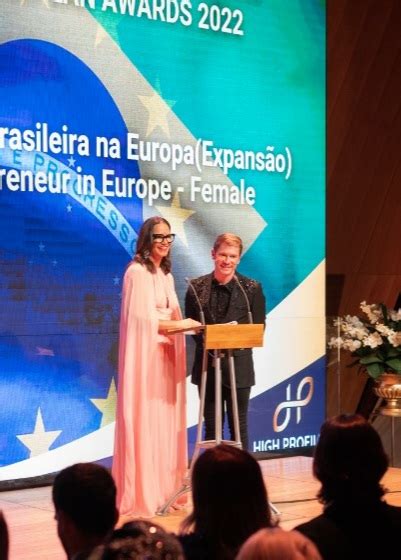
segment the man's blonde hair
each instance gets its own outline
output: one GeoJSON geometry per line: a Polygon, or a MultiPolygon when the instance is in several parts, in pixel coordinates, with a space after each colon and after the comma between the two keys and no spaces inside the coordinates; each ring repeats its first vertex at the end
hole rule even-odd
{"type": "Polygon", "coordinates": [[[243,248],[243,244],[242,239],[238,236],[231,233],[227,232],[219,235],[216,239],[214,243],[213,249],[216,253],[221,245],[225,243],[228,245],[235,246],[239,247],[240,255],[242,254],[243,248]]]}

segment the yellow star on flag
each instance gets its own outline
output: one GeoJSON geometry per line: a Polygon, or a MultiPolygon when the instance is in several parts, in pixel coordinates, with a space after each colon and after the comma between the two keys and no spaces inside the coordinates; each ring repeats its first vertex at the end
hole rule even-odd
{"type": "Polygon", "coordinates": [[[171,231],[177,235],[186,246],[188,246],[188,243],[184,227],[184,223],[189,217],[195,213],[195,211],[187,209],[181,207],[180,202],[179,195],[178,191],[176,191],[173,198],[171,206],[163,206],[155,205],[155,207],[166,220],[170,223],[171,227],[171,231]]]}
{"type": "Polygon", "coordinates": [[[98,23],[95,40],[95,47],[96,49],[108,35],[112,38],[117,45],[119,45],[119,40],[118,27],[121,20],[123,16],[118,16],[113,13],[111,17],[107,17],[102,18],[102,23],[98,23]]]}
{"type": "Polygon", "coordinates": [[[158,126],[162,129],[168,137],[170,137],[170,133],[168,121],[168,115],[174,103],[173,101],[166,101],[155,91],[151,96],[138,96],[139,100],[144,106],[148,112],[148,123],[146,136],[149,136],[158,126]]]}
{"type": "Polygon", "coordinates": [[[17,437],[30,451],[30,457],[34,457],[47,452],[53,443],[61,433],[61,430],[53,431],[45,431],[43,420],[40,407],[38,410],[33,433],[27,434],[17,435],[17,437]]]}
{"type": "Polygon", "coordinates": [[[106,38],[108,34],[107,33],[103,26],[100,24],[98,24],[95,40],[95,48],[106,38]]]}
{"type": "MultiPolygon", "coordinates": [[[[163,97],[160,84],[160,80],[161,79],[157,78],[155,84],[155,88],[156,92],[161,96],[159,97],[163,97]]],[[[170,110],[175,104],[176,102],[177,101],[164,99],[165,103],[170,107],[170,110]]]]}
{"type": "Polygon", "coordinates": [[[114,422],[116,413],[117,394],[116,385],[113,377],[112,379],[106,399],[104,398],[90,399],[93,404],[102,412],[102,418],[101,422],[100,427],[103,427],[113,422],[114,422]]]}

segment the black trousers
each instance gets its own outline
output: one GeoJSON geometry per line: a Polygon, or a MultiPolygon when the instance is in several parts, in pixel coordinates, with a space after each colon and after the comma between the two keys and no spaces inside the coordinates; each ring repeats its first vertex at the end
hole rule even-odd
{"type": "MultiPolygon", "coordinates": [[[[215,439],[215,393],[214,376],[208,376],[206,392],[204,415],[205,427],[205,440],[211,440],[215,439]]],[[[248,422],[247,424],[248,409],[251,387],[236,388],[237,397],[240,435],[243,450],[248,450],[248,422]]],[[[224,423],[226,412],[228,417],[228,423],[231,439],[235,440],[234,424],[233,420],[231,392],[230,388],[222,384],[222,426],[224,434],[224,423]]],[[[198,389],[200,392],[200,385],[198,389]]]]}

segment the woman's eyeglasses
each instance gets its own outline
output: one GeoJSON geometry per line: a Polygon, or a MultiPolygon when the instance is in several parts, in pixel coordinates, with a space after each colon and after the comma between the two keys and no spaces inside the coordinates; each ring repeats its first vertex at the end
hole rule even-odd
{"type": "Polygon", "coordinates": [[[176,235],[172,233],[167,235],[158,234],[154,234],[152,235],[152,239],[154,243],[161,243],[166,242],[169,244],[173,243],[174,240],[176,235]]]}

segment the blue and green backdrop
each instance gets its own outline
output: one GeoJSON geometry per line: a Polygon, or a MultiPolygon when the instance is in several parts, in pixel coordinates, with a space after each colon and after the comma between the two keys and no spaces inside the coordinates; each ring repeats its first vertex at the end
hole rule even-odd
{"type": "MultiPolygon", "coordinates": [[[[177,237],[173,250],[174,274],[181,302],[186,288],[184,279],[212,271],[210,251],[214,237],[225,230],[242,236],[246,248],[238,271],[262,282],[267,301],[267,323],[264,348],[255,350],[257,384],[253,389],[250,410],[251,451],[287,451],[314,445],[324,414],[325,389],[324,360],[325,134],[325,2],[317,0],[224,0],[213,3],[183,0],[2,0],[0,34],[0,481],[33,477],[56,471],[76,461],[108,460],[112,456],[117,373],[118,330],[122,278],[133,251],[138,230],[145,217],[157,214],[168,218],[177,237]]],[[[192,443],[197,416],[197,393],[188,381],[188,437],[192,443]]]]}

